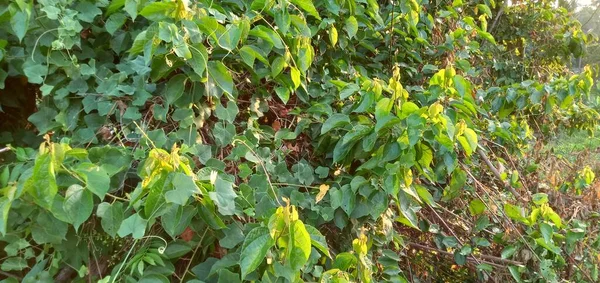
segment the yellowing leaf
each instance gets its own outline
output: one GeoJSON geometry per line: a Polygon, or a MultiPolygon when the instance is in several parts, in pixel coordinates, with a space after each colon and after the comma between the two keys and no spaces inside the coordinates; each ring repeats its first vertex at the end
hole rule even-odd
{"type": "Polygon", "coordinates": [[[319,192],[316,197],[316,203],[319,203],[324,197],[327,193],[330,187],[329,185],[323,184],[319,186],[319,192]]]}
{"type": "Polygon", "coordinates": [[[332,25],[329,32],[329,38],[332,45],[333,46],[335,46],[337,44],[338,38],[338,33],[336,27],[332,25]]]}

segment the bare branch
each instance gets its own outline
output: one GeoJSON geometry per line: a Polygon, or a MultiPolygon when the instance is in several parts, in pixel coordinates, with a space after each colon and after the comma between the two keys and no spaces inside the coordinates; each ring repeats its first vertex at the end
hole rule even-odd
{"type": "Polygon", "coordinates": [[[484,161],[490,170],[498,180],[502,182],[504,186],[508,188],[508,189],[518,200],[523,201],[522,197],[507,181],[503,181],[500,172],[496,169],[487,156],[479,146],[476,151],[479,155],[484,161]]]}

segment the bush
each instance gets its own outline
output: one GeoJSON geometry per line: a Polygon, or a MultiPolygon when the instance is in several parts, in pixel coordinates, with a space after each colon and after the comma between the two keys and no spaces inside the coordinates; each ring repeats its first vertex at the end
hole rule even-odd
{"type": "MultiPolygon", "coordinates": [[[[494,59],[510,47],[486,30],[495,5],[493,1],[443,3],[411,0],[397,2],[281,0],[229,1],[118,1],[20,0],[1,5],[0,80],[20,80],[24,90],[8,89],[0,94],[0,104],[10,118],[1,137],[8,143],[0,173],[0,237],[5,253],[1,268],[8,281],[180,281],[203,282],[240,281],[403,282],[426,277],[465,280],[509,276],[518,281],[597,280],[597,214],[560,215],[553,196],[527,185],[537,166],[528,165],[531,146],[559,127],[595,130],[599,114],[584,103],[593,85],[591,68],[567,77],[549,72],[543,81],[527,70],[517,79],[490,70],[498,66],[494,59]],[[34,97],[37,103],[26,123],[13,114],[34,97]]],[[[554,13],[564,16],[564,27],[544,34],[553,38],[568,38],[552,52],[554,58],[579,55],[587,40],[565,11],[543,4],[531,11],[533,20],[554,13]]],[[[593,172],[582,177],[578,191],[592,192],[593,172]]],[[[521,17],[517,7],[507,7],[503,17],[521,17]]],[[[537,63],[542,67],[566,62],[559,59],[537,63]]],[[[511,65],[522,58],[506,58],[511,65]]]]}

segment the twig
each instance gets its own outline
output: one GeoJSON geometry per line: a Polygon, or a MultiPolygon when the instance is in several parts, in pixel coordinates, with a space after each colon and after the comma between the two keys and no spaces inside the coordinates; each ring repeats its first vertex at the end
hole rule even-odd
{"type": "MultiPolygon", "coordinates": [[[[519,231],[515,225],[511,220],[506,214],[503,209],[498,209],[502,216],[506,219],[508,224],[514,229],[520,238],[523,242],[538,260],[541,261],[541,259],[525,238],[519,231]]],[[[463,168],[468,175],[473,179],[475,183],[481,187],[483,192],[487,195],[488,199],[489,199],[499,208],[503,207],[497,202],[496,202],[485,188],[485,186],[475,178],[463,163],[463,168]]],[[[481,196],[474,191],[478,197],[490,211],[490,208],[485,202],[481,196]]]]}
{"type": "Polygon", "coordinates": [[[319,187],[315,186],[311,186],[298,184],[284,183],[272,183],[272,185],[277,186],[286,186],[295,187],[304,188],[319,189],[319,187]]]}
{"type": "Polygon", "coordinates": [[[196,247],[193,252],[191,257],[188,263],[184,272],[181,277],[179,282],[182,283],[185,278],[190,268],[194,258],[198,250],[202,245],[202,242],[206,233],[208,230],[209,229],[205,229],[202,236],[199,241],[196,247]]]}
{"type": "Polygon", "coordinates": [[[269,173],[266,168],[262,159],[247,143],[242,140],[238,139],[237,138],[234,142],[238,141],[239,142],[248,148],[251,153],[256,157],[264,172],[267,179],[267,181],[270,186],[271,190],[274,195],[276,202],[280,205],[278,206],[283,206],[283,205],[279,199],[277,192],[276,192],[272,182],[270,178],[269,173]]]}
{"type": "Polygon", "coordinates": [[[0,270],[0,274],[5,276],[7,277],[14,278],[20,281],[22,281],[23,278],[20,277],[16,275],[3,271],[0,270]]]}
{"type": "Polygon", "coordinates": [[[587,21],[586,19],[586,22],[581,25],[581,27],[585,26],[586,24],[590,22],[590,20],[594,18],[596,13],[600,10],[600,3],[596,8],[594,12],[590,17],[590,19],[589,17],[587,21]]]}
{"type": "Polygon", "coordinates": [[[476,151],[479,155],[484,161],[488,167],[499,181],[501,181],[506,188],[520,201],[523,201],[523,199],[519,193],[507,182],[503,180],[502,179],[500,172],[496,169],[487,156],[479,146],[476,151]]]}
{"type": "MultiPolygon", "coordinates": [[[[444,219],[440,217],[438,213],[430,206],[432,205],[428,205],[431,209],[434,214],[442,223],[448,230],[456,239],[459,243],[461,246],[465,246],[464,244],[457,235],[454,231],[455,230],[451,229],[444,219]]],[[[482,262],[478,259],[474,257],[473,256],[473,260],[479,265],[482,262]]],[[[490,274],[485,270],[482,270],[487,276],[491,278],[490,274]]]]}
{"type": "MultiPolygon", "coordinates": [[[[521,262],[502,258],[494,256],[481,254],[477,256],[471,255],[470,254],[467,258],[471,259],[475,261],[479,261],[501,267],[507,267],[497,263],[507,264],[518,265],[524,266],[525,264],[521,262]]],[[[409,242],[405,242],[410,246],[417,249],[436,252],[442,254],[450,256],[454,256],[454,254],[452,253],[435,248],[415,243],[409,242]]]]}
{"type": "Polygon", "coordinates": [[[0,148],[0,153],[6,152],[11,150],[11,148],[9,147],[3,147],[5,148],[0,148]]]}
{"type": "Polygon", "coordinates": [[[496,16],[494,21],[492,25],[488,31],[490,34],[496,26],[500,17],[503,15],[504,11],[504,5],[501,6],[500,10],[496,16]]]}

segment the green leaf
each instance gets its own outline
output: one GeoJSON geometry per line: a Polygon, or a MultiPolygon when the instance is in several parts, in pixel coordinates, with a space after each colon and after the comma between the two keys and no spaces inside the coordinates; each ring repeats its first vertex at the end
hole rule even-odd
{"type": "Polygon", "coordinates": [[[162,226],[165,230],[171,237],[175,237],[181,234],[189,227],[193,217],[198,213],[196,208],[188,205],[188,206],[173,205],[165,214],[161,216],[161,222],[162,226]]]}
{"type": "Polygon", "coordinates": [[[347,270],[354,266],[358,265],[358,260],[356,256],[355,255],[348,252],[342,252],[336,256],[334,263],[333,262],[333,267],[342,270],[347,270]]]}
{"type": "Polygon", "coordinates": [[[144,7],[139,13],[142,16],[152,21],[158,21],[166,19],[171,18],[171,14],[175,11],[176,7],[176,2],[152,2],[144,7]]]}
{"type": "Polygon", "coordinates": [[[235,215],[235,199],[237,196],[233,188],[233,183],[224,180],[220,177],[217,177],[214,186],[216,191],[208,193],[213,202],[217,205],[219,213],[223,215],[235,215]]]}
{"type": "Polygon", "coordinates": [[[492,34],[489,33],[485,31],[478,29],[477,30],[477,34],[479,37],[484,39],[488,41],[493,44],[496,44],[496,42],[492,34]]]}
{"type": "Polygon", "coordinates": [[[471,86],[469,82],[463,77],[459,75],[457,75],[453,77],[453,79],[454,85],[456,89],[460,96],[464,98],[464,97],[472,95],[471,94],[471,86]]]}
{"type": "Polygon", "coordinates": [[[83,1],[79,1],[78,6],[77,4],[76,8],[78,12],[77,17],[82,21],[86,22],[91,23],[94,21],[95,17],[102,14],[102,12],[95,4],[94,6],[94,2],[83,1]]]}
{"type": "Polygon", "coordinates": [[[320,20],[321,20],[321,18],[311,0],[291,0],[291,3],[299,7],[305,11],[312,16],[320,20]]]}
{"type": "Polygon", "coordinates": [[[310,44],[306,43],[307,44],[302,44],[299,48],[297,56],[298,58],[297,62],[297,66],[302,73],[305,74],[310,67],[313,61],[314,57],[314,52],[313,48],[310,44]]]}
{"type": "Polygon", "coordinates": [[[286,63],[284,58],[280,56],[277,56],[273,61],[271,65],[271,76],[274,78],[282,72],[285,67],[286,63]]]}
{"type": "Polygon", "coordinates": [[[224,49],[231,52],[235,49],[241,37],[242,31],[239,26],[231,24],[226,27],[226,31],[223,33],[218,35],[218,44],[224,49]]]}
{"type": "Polygon", "coordinates": [[[275,244],[275,240],[271,237],[267,228],[263,227],[257,227],[250,231],[246,237],[241,249],[240,264],[239,262],[243,279],[250,273],[256,269],[264,259],[269,249],[275,244]]]}
{"type": "Polygon", "coordinates": [[[8,197],[4,196],[0,198],[0,235],[5,236],[7,232],[8,224],[8,219],[9,213],[12,203],[12,202],[8,197]]]}
{"type": "Polygon", "coordinates": [[[220,269],[218,273],[218,279],[217,283],[236,283],[241,282],[239,276],[239,274],[232,272],[226,269],[220,269]]]}
{"type": "Polygon", "coordinates": [[[115,202],[111,204],[104,202],[99,204],[97,210],[97,214],[101,219],[101,225],[105,232],[115,238],[123,220],[124,216],[123,202],[115,202]]]}
{"type": "Polygon", "coordinates": [[[240,243],[244,241],[245,237],[242,231],[237,223],[233,223],[227,226],[228,228],[223,230],[225,237],[219,240],[219,242],[220,246],[228,249],[232,249],[240,243]]]}
{"type": "Polygon", "coordinates": [[[363,138],[371,132],[373,128],[371,126],[361,125],[356,125],[345,135],[344,136],[342,141],[344,145],[345,144],[356,142],[363,138]]]}
{"type": "Polygon", "coordinates": [[[125,0],[125,2],[123,10],[124,10],[129,14],[133,21],[137,16],[138,4],[139,0],[125,0]]]}
{"type": "Polygon", "coordinates": [[[419,185],[415,185],[415,188],[420,199],[427,204],[435,208],[435,207],[439,207],[438,206],[430,192],[423,186],[419,185]]]}
{"type": "Polygon", "coordinates": [[[275,91],[277,95],[282,101],[286,105],[290,97],[290,92],[289,88],[285,87],[277,87],[276,86],[275,91]]]}
{"type": "Polygon", "coordinates": [[[357,19],[353,16],[351,16],[347,18],[345,22],[345,29],[347,33],[349,38],[353,38],[357,33],[358,29],[358,23],[357,19]]]}
{"type": "Polygon", "coordinates": [[[56,244],[60,244],[64,240],[68,230],[68,224],[57,219],[50,214],[42,211],[37,217],[34,224],[31,228],[31,233],[33,238],[36,243],[41,244],[49,243],[56,244]]]}
{"type": "Polygon", "coordinates": [[[196,74],[202,77],[206,68],[208,60],[208,54],[206,49],[203,44],[200,44],[196,45],[190,46],[190,50],[192,55],[191,59],[186,61],[192,68],[196,74]]]}
{"type": "Polygon", "coordinates": [[[347,85],[343,87],[343,88],[340,92],[340,99],[342,100],[347,98],[352,95],[356,93],[360,90],[360,87],[356,84],[347,84],[347,85]]]}
{"type": "Polygon", "coordinates": [[[478,199],[474,199],[476,200],[472,200],[469,204],[469,210],[472,216],[476,216],[483,213],[485,211],[486,207],[484,203],[480,200],[478,199]]]}
{"type": "Polygon", "coordinates": [[[253,28],[249,33],[249,35],[258,37],[271,44],[276,48],[279,49],[284,49],[285,47],[280,37],[274,30],[263,25],[258,25],[253,28]]]}
{"type": "Polygon", "coordinates": [[[110,15],[123,7],[125,3],[125,0],[113,0],[115,1],[111,1],[106,10],[106,15],[110,15]]]}
{"type": "Polygon", "coordinates": [[[310,236],[312,246],[314,247],[328,257],[332,258],[331,257],[326,239],[320,232],[319,230],[314,227],[310,225],[305,225],[305,227],[310,236]]]}
{"type": "Polygon", "coordinates": [[[28,12],[24,11],[16,11],[10,18],[10,22],[12,30],[19,40],[20,41],[22,41],[26,34],[29,26],[30,16],[28,12]]]}
{"type": "Polygon", "coordinates": [[[231,75],[223,63],[219,61],[208,61],[208,74],[224,92],[230,95],[233,95],[233,91],[234,87],[233,80],[231,75]]]}
{"type": "Polygon", "coordinates": [[[458,140],[465,151],[465,152],[469,157],[476,150],[478,142],[478,138],[476,133],[471,129],[469,128],[465,128],[463,135],[457,137],[457,141],[458,140]]]}
{"type": "Polygon", "coordinates": [[[11,257],[3,259],[2,263],[0,267],[3,271],[14,271],[12,270],[18,271],[22,270],[28,267],[29,266],[27,262],[28,261],[21,257],[11,257]]]}
{"type": "Polygon", "coordinates": [[[196,194],[201,194],[201,191],[195,183],[191,176],[190,176],[177,172],[173,178],[172,184],[175,189],[170,191],[166,192],[165,196],[165,200],[168,202],[177,204],[181,205],[185,205],[190,197],[196,194]]]}
{"type": "Polygon", "coordinates": [[[185,89],[185,85],[188,77],[182,74],[179,74],[174,76],[166,83],[165,88],[163,95],[167,102],[167,104],[171,105],[178,99],[182,96],[185,89]]]}
{"type": "Polygon", "coordinates": [[[501,253],[501,257],[502,259],[506,259],[511,258],[513,254],[517,251],[517,246],[513,245],[509,245],[504,248],[501,253]]]}
{"type": "Polygon", "coordinates": [[[132,215],[126,219],[122,222],[118,231],[118,235],[122,238],[131,234],[134,239],[140,239],[144,236],[146,227],[148,221],[144,219],[137,213],[132,215]]]}
{"type": "Polygon", "coordinates": [[[112,35],[120,28],[121,28],[127,19],[127,17],[122,13],[117,13],[112,15],[111,15],[106,22],[105,27],[107,32],[112,35]]]}
{"type": "Polygon", "coordinates": [[[350,120],[348,115],[339,113],[336,113],[329,117],[323,124],[321,128],[321,135],[325,134],[326,133],[335,128],[337,128],[350,124],[350,120]]]}
{"type": "Polygon", "coordinates": [[[239,109],[236,103],[232,101],[228,101],[227,104],[227,108],[223,107],[222,104],[218,103],[216,107],[215,112],[216,116],[221,120],[228,121],[226,122],[232,123],[234,122],[237,115],[239,111],[239,109]]]}
{"type": "Polygon", "coordinates": [[[529,224],[528,223],[527,219],[521,215],[522,208],[519,207],[505,202],[504,207],[504,211],[507,216],[512,219],[518,221],[529,224]]]}
{"type": "Polygon", "coordinates": [[[24,190],[28,192],[33,198],[36,204],[49,209],[52,206],[54,197],[58,191],[55,174],[54,163],[52,156],[48,153],[45,153],[37,157],[33,169],[33,175],[24,183],[24,190]]]}
{"type": "Polygon", "coordinates": [[[212,133],[215,139],[215,142],[217,146],[224,147],[230,144],[231,144],[232,140],[236,133],[235,131],[235,127],[230,123],[225,123],[227,125],[222,125],[223,123],[217,123],[214,127],[213,131],[212,133]]]}
{"type": "Polygon", "coordinates": [[[86,186],[90,191],[96,195],[102,200],[110,188],[110,178],[108,174],[104,168],[95,165],[90,163],[81,163],[76,170],[76,172],[83,176],[86,182],[86,186]]]}
{"type": "Polygon", "coordinates": [[[544,193],[537,193],[532,196],[532,200],[536,205],[540,205],[544,204],[548,202],[548,195],[544,193]]]}
{"type": "Polygon", "coordinates": [[[93,198],[92,194],[81,186],[76,184],[70,186],[67,190],[65,194],[65,199],[63,204],[63,208],[65,212],[69,217],[70,221],[73,225],[76,231],[78,230],[79,226],[83,223],[89,218],[92,213],[93,209],[93,198]]]}
{"type": "Polygon", "coordinates": [[[310,235],[306,229],[304,223],[299,220],[295,220],[290,226],[290,233],[289,237],[291,245],[288,248],[289,264],[293,270],[300,270],[308,260],[310,256],[311,252],[311,239],[310,235]]]}
{"type": "Polygon", "coordinates": [[[190,50],[187,42],[184,37],[177,33],[175,37],[173,39],[173,50],[177,56],[186,60],[188,60],[192,58],[192,54],[190,50]]]}

